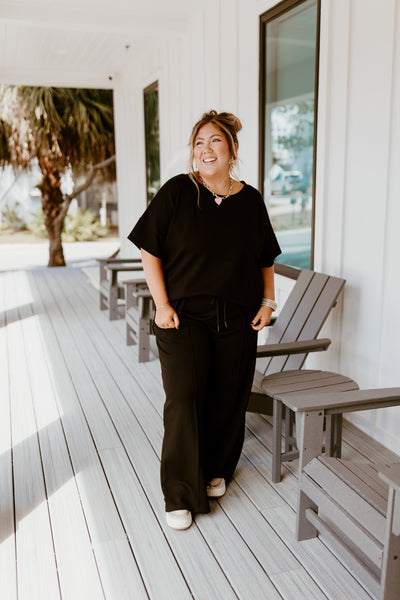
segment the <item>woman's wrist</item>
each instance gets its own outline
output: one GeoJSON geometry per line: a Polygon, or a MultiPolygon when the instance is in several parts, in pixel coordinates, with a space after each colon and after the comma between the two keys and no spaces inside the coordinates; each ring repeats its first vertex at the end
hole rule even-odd
{"type": "Polygon", "coordinates": [[[277,302],[271,299],[267,298],[263,298],[261,302],[261,306],[265,306],[271,308],[273,312],[274,311],[275,311],[277,307],[277,302]]]}
{"type": "Polygon", "coordinates": [[[158,305],[156,305],[156,310],[159,310],[171,305],[169,301],[162,304],[158,305]]]}

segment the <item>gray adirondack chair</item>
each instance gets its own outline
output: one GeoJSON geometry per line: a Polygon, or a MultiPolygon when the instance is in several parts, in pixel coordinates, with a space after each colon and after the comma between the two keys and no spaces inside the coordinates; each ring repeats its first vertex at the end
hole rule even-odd
{"type": "Polygon", "coordinates": [[[327,338],[317,339],[319,333],[338,297],[345,283],[343,279],[308,270],[302,270],[288,298],[279,315],[273,323],[268,336],[268,344],[258,347],[257,354],[257,365],[249,404],[248,411],[266,414],[272,414],[272,398],[268,398],[264,393],[261,387],[262,380],[270,374],[284,371],[300,369],[303,365],[309,352],[326,350],[332,341],[327,338]]]}
{"type": "MultiPolygon", "coordinates": [[[[332,341],[327,338],[318,339],[317,337],[331,310],[335,306],[338,297],[345,283],[344,279],[308,270],[302,270],[288,298],[279,315],[273,323],[268,336],[268,344],[258,347],[257,356],[257,365],[247,411],[269,415],[273,415],[273,396],[266,394],[263,388],[268,377],[286,370],[291,377],[294,371],[301,369],[309,352],[326,351],[332,341]]],[[[280,482],[280,469],[281,459],[293,459],[299,454],[292,451],[295,444],[293,436],[293,415],[290,410],[286,410],[285,429],[285,453],[281,455],[274,447],[273,458],[273,482],[280,482]]],[[[274,427],[281,429],[281,417],[274,422],[274,427]]],[[[280,449],[280,440],[281,432],[274,431],[274,439],[278,436],[280,449]]]]}
{"type": "MultiPolygon", "coordinates": [[[[125,300],[125,289],[122,283],[119,279],[119,274],[123,272],[128,272],[143,271],[142,263],[140,258],[117,258],[114,256],[106,259],[97,259],[99,266],[99,292],[100,310],[108,310],[110,320],[115,320],[119,318],[118,305],[118,300],[125,300]]],[[[137,279],[140,289],[147,288],[146,281],[143,275],[137,279]]]]}
{"type": "Polygon", "coordinates": [[[299,516],[300,522],[299,527],[304,533],[298,540],[308,539],[315,536],[317,532],[374,598],[378,600],[397,600],[400,596],[400,528],[399,524],[400,506],[400,463],[378,464],[356,463],[322,456],[312,460],[302,473],[301,492],[303,509],[299,516]],[[304,510],[305,496],[308,507],[304,510]],[[314,533],[305,534],[306,528],[314,533]]]}
{"type": "Polygon", "coordinates": [[[396,406],[400,406],[400,388],[382,388],[315,394],[296,393],[286,399],[296,416],[300,455],[299,466],[299,489],[296,536],[299,541],[314,537],[319,534],[374,598],[381,600],[397,600],[400,596],[400,456],[388,464],[357,463],[320,455],[324,415],[396,406]]]}
{"type": "Polygon", "coordinates": [[[152,333],[152,329],[155,311],[155,304],[146,283],[142,283],[135,280],[124,281],[126,306],[125,307],[126,337],[127,345],[136,345],[138,352],[138,362],[150,361],[150,336],[152,333]]]}

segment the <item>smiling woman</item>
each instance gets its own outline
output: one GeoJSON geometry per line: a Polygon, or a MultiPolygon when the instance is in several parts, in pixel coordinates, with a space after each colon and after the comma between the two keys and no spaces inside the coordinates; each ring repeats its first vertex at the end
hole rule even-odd
{"type": "Polygon", "coordinates": [[[200,182],[212,192],[215,198],[218,203],[231,195],[234,189],[234,184],[242,186],[239,182],[234,182],[230,175],[230,168],[231,154],[226,137],[222,134],[220,129],[211,123],[208,123],[201,128],[195,139],[194,150],[193,152],[195,161],[198,166],[198,175],[200,182]]]}
{"type": "Polygon", "coordinates": [[[276,306],[274,299],[273,262],[280,251],[262,197],[255,188],[234,178],[231,172],[237,160],[239,119],[232,114],[209,111],[194,125],[190,140],[189,174],[178,175],[165,183],[156,195],[128,237],[141,250],[145,275],[156,305],[154,332],[156,336],[166,398],[164,413],[164,436],[161,461],[161,481],[165,499],[167,523],[174,529],[185,529],[191,525],[193,513],[209,513],[209,499],[222,496],[239,460],[244,438],[244,420],[254,373],[257,338],[257,332],[267,325],[276,306]]]}
{"type": "Polygon", "coordinates": [[[231,174],[237,160],[238,143],[237,134],[242,128],[240,120],[230,113],[219,113],[211,111],[201,118],[193,129],[190,141],[191,153],[189,161],[189,175],[196,186],[199,180],[214,196],[218,202],[217,198],[227,198],[233,193],[237,193],[243,187],[242,183],[232,179],[231,174]],[[197,172],[193,169],[195,164],[197,172]]]}

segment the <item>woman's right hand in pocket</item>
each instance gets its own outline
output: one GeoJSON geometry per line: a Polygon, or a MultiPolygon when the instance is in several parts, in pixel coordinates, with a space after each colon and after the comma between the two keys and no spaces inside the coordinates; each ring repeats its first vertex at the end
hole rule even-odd
{"type": "Polygon", "coordinates": [[[155,322],[158,327],[162,329],[170,329],[174,328],[178,329],[180,323],[178,315],[172,306],[169,304],[156,310],[155,317],[155,322]]]}

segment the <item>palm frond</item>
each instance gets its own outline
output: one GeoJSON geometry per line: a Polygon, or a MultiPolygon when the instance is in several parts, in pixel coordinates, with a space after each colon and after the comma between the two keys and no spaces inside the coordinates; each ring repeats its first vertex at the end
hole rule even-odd
{"type": "MultiPolygon", "coordinates": [[[[2,99],[7,96],[9,119],[4,119],[1,111],[2,125],[0,135],[0,155],[5,163],[27,164],[28,156],[32,154],[31,158],[43,155],[51,156],[59,162],[60,169],[65,170],[69,165],[76,172],[83,172],[95,164],[104,160],[115,153],[113,118],[113,98],[111,90],[101,90],[66,88],[17,86],[0,86],[0,107],[2,99]]],[[[113,166],[108,175],[113,179],[115,171],[113,166]]]]}

